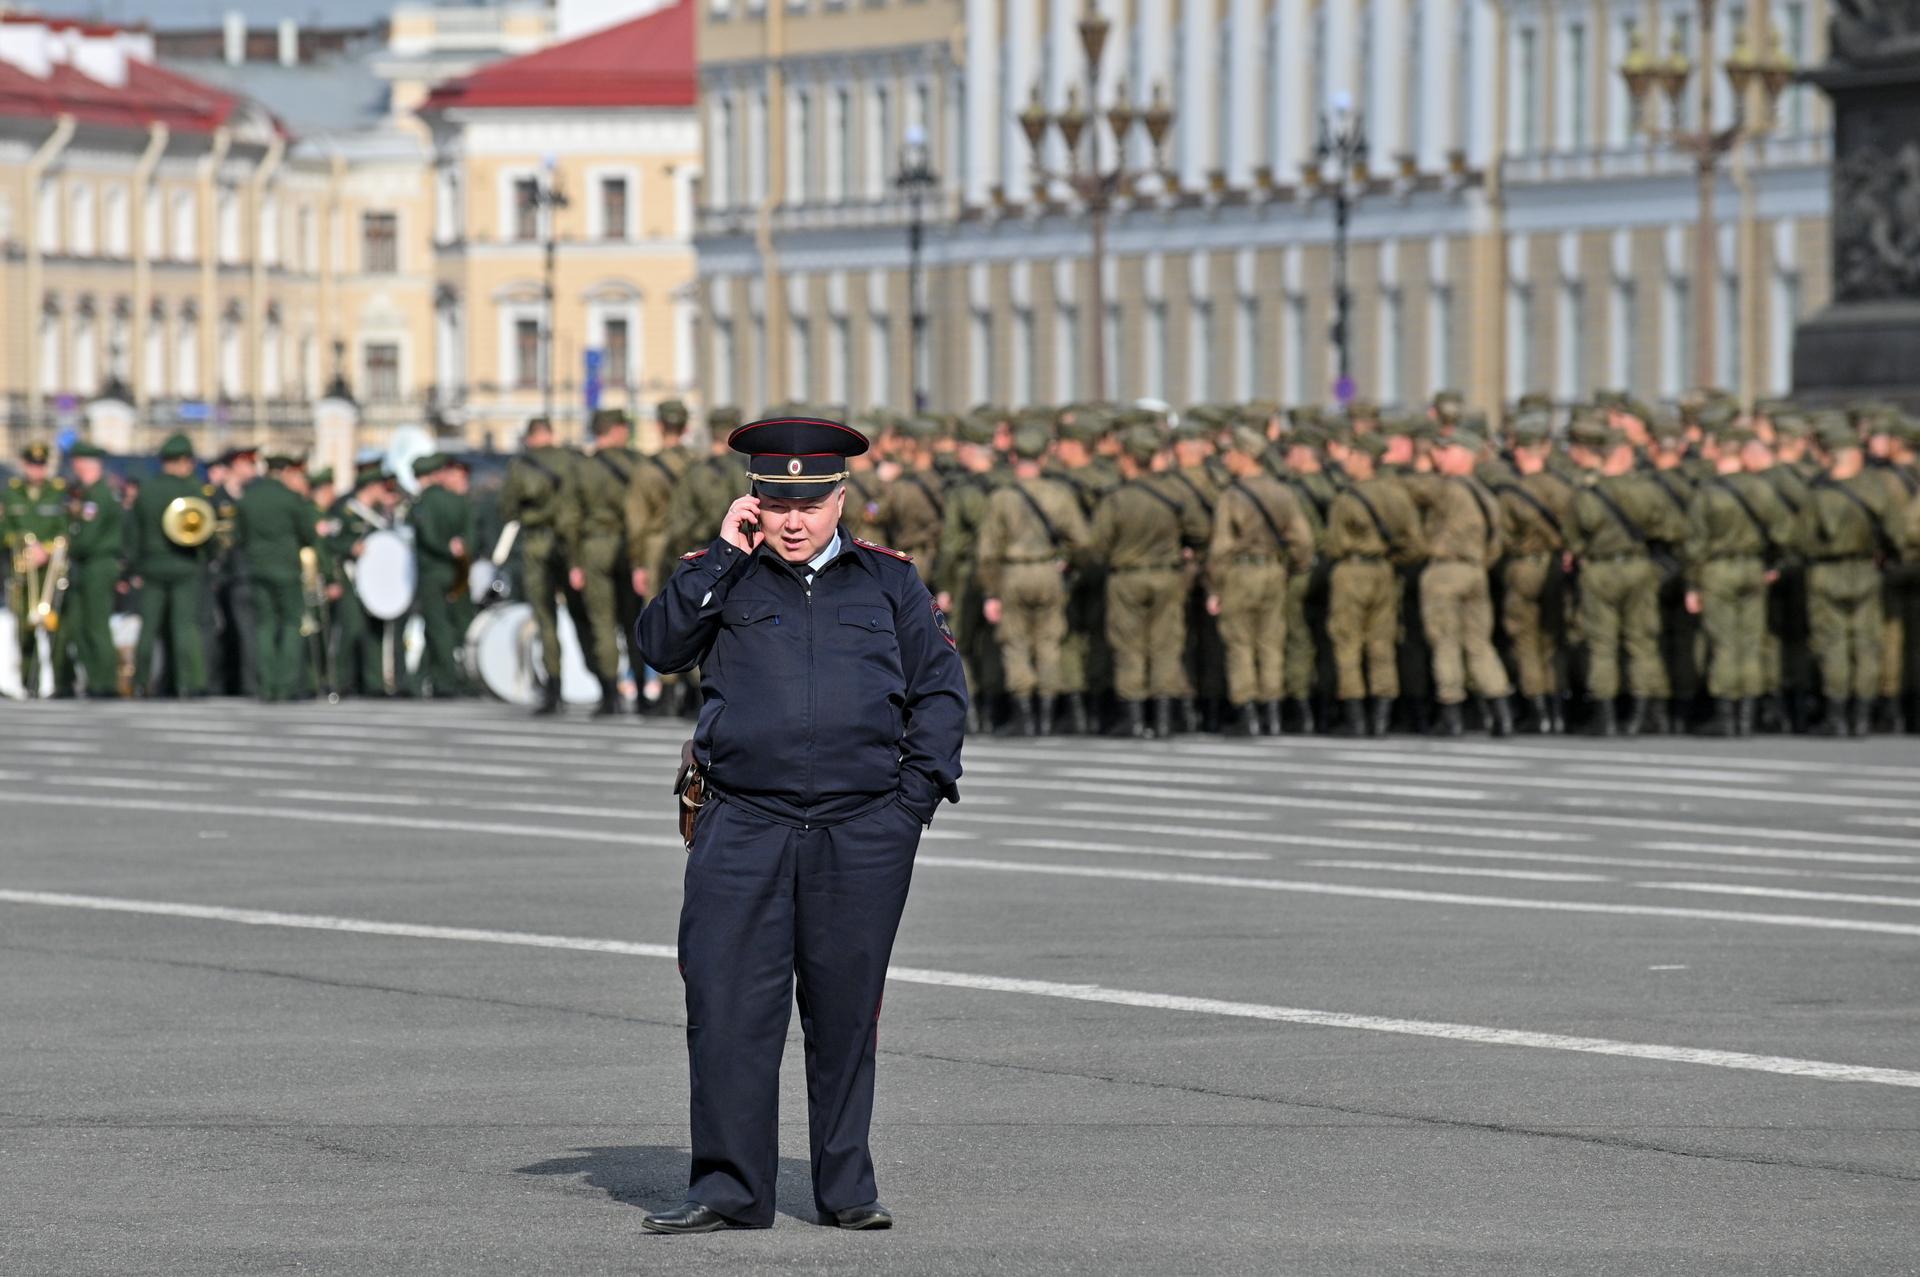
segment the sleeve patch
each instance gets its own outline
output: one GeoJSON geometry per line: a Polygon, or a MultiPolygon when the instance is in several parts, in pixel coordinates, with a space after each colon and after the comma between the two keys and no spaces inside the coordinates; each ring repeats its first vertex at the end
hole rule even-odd
{"type": "Polygon", "coordinates": [[[936,628],[949,647],[957,650],[957,643],[944,613],[940,608],[937,601],[929,598],[936,628]]]}
{"type": "Polygon", "coordinates": [[[870,542],[856,536],[852,538],[854,544],[864,549],[890,556],[901,561],[911,563],[912,556],[901,551],[870,542]]]}

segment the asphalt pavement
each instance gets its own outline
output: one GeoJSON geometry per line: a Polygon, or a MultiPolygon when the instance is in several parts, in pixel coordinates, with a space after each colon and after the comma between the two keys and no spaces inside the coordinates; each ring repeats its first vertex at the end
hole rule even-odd
{"type": "Polygon", "coordinates": [[[979,741],[968,744],[962,805],[943,809],[922,847],[882,1024],[875,1155],[893,1232],[849,1235],[813,1223],[797,1019],[783,1079],[781,1216],[772,1230],[672,1239],[641,1230],[643,1210],[679,1202],[686,1178],[684,1015],[673,957],[682,859],[666,796],[682,732],[669,723],[538,721],[496,705],[386,703],[281,707],[199,704],[0,704],[0,1274],[846,1272],[905,1273],[1915,1273],[1920,1262],[1920,741],[1757,740],[979,741]]]}

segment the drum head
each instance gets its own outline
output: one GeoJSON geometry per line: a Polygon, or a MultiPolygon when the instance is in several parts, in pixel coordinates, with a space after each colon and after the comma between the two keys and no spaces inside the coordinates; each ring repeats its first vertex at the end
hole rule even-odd
{"type": "Polygon", "coordinates": [[[405,614],[413,601],[417,580],[417,566],[412,547],[405,538],[392,531],[380,530],[367,535],[354,575],[354,588],[367,613],[381,620],[393,620],[405,614]]]}
{"type": "Polygon", "coordinates": [[[509,704],[529,706],[537,701],[537,685],[529,657],[535,646],[533,609],[529,603],[513,603],[489,609],[479,614],[470,626],[466,638],[468,668],[473,675],[492,695],[509,704]]]}
{"type": "Polygon", "coordinates": [[[488,559],[474,562],[469,568],[467,585],[470,601],[477,606],[486,603],[500,575],[500,569],[488,559]]]}
{"type": "Polygon", "coordinates": [[[0,607],[0,695],[12,699],[25,699],[25,690],[22,680],[17,620],[9,608],[0,607]]]}

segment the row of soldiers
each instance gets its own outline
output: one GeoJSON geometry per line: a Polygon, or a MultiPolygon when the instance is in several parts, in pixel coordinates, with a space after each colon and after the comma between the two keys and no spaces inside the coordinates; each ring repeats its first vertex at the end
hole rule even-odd
{"type": "Polygon", "coordinates": [[[55,696],[180,695],[234,691],[277,702],[326,693],[457,695],[470,689],[455,654],[468,617],[464,573],[473,520],[463,463],[435,453],[412,464],[420,492],[410,503],[380,461],[362,464],[342,495],[330,470],[312,470],[296,457],[239,449],[223,453],[202,469],[187,438],[177,433],[162,443],[154,474],[130,477],[120,490],[107,478],[103,451],[83,441],[69,452],[72,480],[51,475],[46,444],[30,444],[0,498],[0,537],[9,552],[9,600],[15,613],[25,685],[39,686],[42,654],[51,660],[55,696]],[[417,576],[414,610],[425,623],[426,645],[416,675],[408,676],[399,649],[399,624],[369,615],[351,585],[370,532],[409,527],[417,576]],[[124,607],[137,613],[141,623],[130,676],[123,687],[109,620],[124,607]],[[34,600],[44,600],[53,619],[34,615],[34,600]],[[236,666],[230,682],[220,676],[227,662],[236,666]],[[55,578],[66,583],[55,604],[55,578]]]}

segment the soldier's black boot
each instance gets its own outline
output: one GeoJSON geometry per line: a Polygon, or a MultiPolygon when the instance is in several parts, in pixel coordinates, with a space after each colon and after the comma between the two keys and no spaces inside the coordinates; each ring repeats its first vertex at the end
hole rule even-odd
{"type": "Polygon", "coordinates": [[[1258,712],[1255,706],[1250,703],[1232,707],[1229,717],[1223,727],[1222,735],[1234,738],[1254,737],[1261,734],[1258,712]]]}
{"type": "Polygon", "coordinates": [[[1195,734],[1201,730],[1201,718],[1195,698],[1190,696],[1181,698],[1179,703],[1181,731],[1186,734],[1195,734]]]}
{"type": "Polygon", "coordinates": [[[1015,734],[1022,737],[1034,737],[1037,733],[1037,727],[1034,702],[1035,698],[1030,695],[1016,695],[1014,699],[1015,721],[1015,734]]]}
{"type": "Polygon", "coordinates": [[[1616,718],[1615,701],[1611,698],[1603,698],[1594,702],[1590,733],[1599,737],[1616,737],[1621,734],[1616,718]]]}
{"type": "Polygon", "coordinates": [[[1734,702],[1724,698],[1715,698],[1712,703],[1712,708],[1709,719],[1701,726],[1700,735],[1717,738],[1729,738],[1738,735],[1738,727],[1734,702]]]}
{"type": "Polygon", "coordinates": [[[1867,737],[1875,733],[1872,711],[1872,703],[1865,697],[1855,699],[1852,703],[1850,719],[1850,735],[1857,737],[1867,737]]]}
{"type": "Polygon", "coordinates": [[[1491,698],[1488,704],[1490,715],[1488,719],[1488,730],[1494,738],[1504,738],[1514,735],[1515,729],[1511,699],[1503,696],[1491,698]]]}
{"type": "Polygon", "coordinates": [[[1776,693],[1771,693],[1758,699],[1754,704],[1756,719],[1755,725],[1759,732],[1772,734],[1781,732],[1786,729],[1785,715],[1782,709],[1780,696],[1776,693]]]}
{"type": "Polygon", "coordinates": [[[1283,734],[1283,705],[1279,699],[1265,702],[1264,731],[1266,735],[1277,737],[1283,734]]]}
{"type": "Polygon", "coordinates": [[[1121,734],[1127,737],[1139,739],[1148,737],[1144,703],[1137,701],[1120,701],[1122,715],[1121,734]]]}
{"type": "Polygon", "coordinates": [[[1067,721],[1065,730],[1072,735],[1086,735],[1090,733],[1090,722],[1085,693],[1067,693],[1066,700],[1067,721]]]}
{"type": "Polygon", "coordinates": [[[1756,698],[1743,698],[1735,705],[1736,725],[1737,735],[1741,737],[1751,737],[1755,734],[1757,703],[1756,698]]]}
{"type": "Polygon", "coordinates": [[[1313,735],[1317,726],[1314,713],[1313,702],[1310,698],[1299,698],[1289,702],[1295,713],[1296,730],[1302,734],[1313,735]]]}
{"type": "Polygon", "coordinates": [[[1355,698],[1340,701],[1340,718],[1333,729],[1333,735],[1340,737],[1353,738],[1364,737],[1367,733],[1364,709],[1364,703],[1361,699],[1355,698]]]}
{"type": "Polygon", "coordinates": [[[1042,737],[1049,737],[1054,734],[1055,718],[1055,709],[1054,698],[1047,694],[1039,694],[1036,700],[1036,714],[1037,734],[1042,737]]]}
{"type": "Polygon", "coordinates": [[[1565,704],[1562,698],[1557,694],[1551,694],[1545,698],[1551,722],[1550,730],[1552,734],[1565,734],[1567,730],[1565,704]]]}
{"type": "Polygon", "coordinates": [[[1154,735],[1161,739],[1169,739],[1173,734],[1173,703],[1171,698],[1160,697],[1154,699],[1154,735]]]}
{"type": "Polygon", "coordinates": [[[603,678],[599,680],[601,691],[601,699],[589,717],[596,718],[615,716],[621,712],[622,707],[617,683],[613,679],[603,678]]]}
{"type": "Polygon", "coordinates": [[[534,711],[535,716],[547,716],[559,714],[561,707],[560,680],[556,677],[542,685],[540,702],[534,711]]]}
{"type": "Polygon", "coordinates": [[[1825,737],[1844,737],[1848,731],[1846,698],[1828,697],[1824,701],[1824,711],[1818,725],[1813,734],[1825,737]]]}
{"type": "Polygon", "coordinates": [[[1389,734],[1394,700],[1386,697],[1375,697],[1371,703],[1371,713],[1370,734],[1376,737],[1384,737],[1389,734]]]}
{"type": "Polygon", "coordinates": [[[1544,735],[1552,733],[1552,715],[1548,704],[1549,698],[1545,696],[1533,696],[1526,699],[1531,718],[1530,733],[1544,735]]]}
{"type": "Polygon", "coordinates": [[[1462,707],[1460,703],[1440,704],[1437,730],[1437,734],[1443,737],[1460,738],[1464,733],[1462,707]]]}

